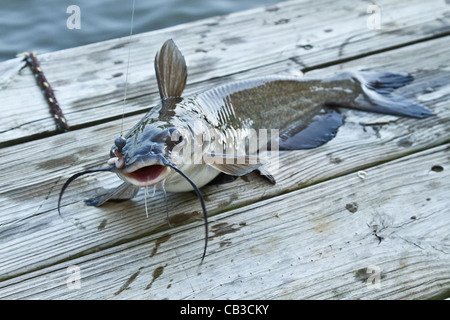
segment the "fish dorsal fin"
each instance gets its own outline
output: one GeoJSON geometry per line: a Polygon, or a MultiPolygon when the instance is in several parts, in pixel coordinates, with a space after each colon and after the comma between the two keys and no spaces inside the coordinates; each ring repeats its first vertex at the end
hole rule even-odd
{"type": "Polygon", "coordinates": [[[156,55],[155,60],[155,70],[161,99],[181,97],[183,91],[185,87],[187,76],[187,71],[185,59],[172,39],[168,39],[163,45],[156,55]]]}

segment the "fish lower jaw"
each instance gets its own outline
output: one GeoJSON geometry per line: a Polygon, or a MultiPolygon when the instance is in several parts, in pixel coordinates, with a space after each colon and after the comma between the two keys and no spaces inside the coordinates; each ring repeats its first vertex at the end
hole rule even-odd
{"type": "Polygon", "coordinates": [[[155,185],[165,180],[171,171],[170,167],[154,164],[156,165],[150,165],[141,167],[131,172],[123,173],[125,172],[118,172],[119,176],[125,181],[139,187],[146,187],[155,185]]]}

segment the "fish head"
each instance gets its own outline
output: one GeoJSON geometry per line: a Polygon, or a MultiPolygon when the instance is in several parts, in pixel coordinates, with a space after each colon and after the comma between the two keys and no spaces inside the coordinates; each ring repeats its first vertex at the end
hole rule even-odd
{"type": "Polygon", "coordinates": [[[169,165],[172,151],[175,146],[183,141],[183,137],[175,126],[157,121],[150,124],[147,123],[143,126],[136,126],[129,134],[124,137],[119,137],[115,140],[115,144],[111,149],[110,154],[109,165],[115,165],[115,171],[121,179],[136,186],[141,187],[152,186],[164,181],[173,173],[169,165]]]}

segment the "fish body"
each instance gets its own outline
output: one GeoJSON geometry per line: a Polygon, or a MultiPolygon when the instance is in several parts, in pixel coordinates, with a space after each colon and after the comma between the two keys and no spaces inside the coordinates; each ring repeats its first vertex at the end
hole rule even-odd
{"type": "Polygon", "coordinates": [[[200,198],[206,223],[206,210],[199,188],[213,180],[221,173],[234,176],[241,176],[253,171],[258,170],[274,182],[270,174],[264,170],[264,162],[261,155],[264,150],[295,150],[316,148],[333,139],[344,120],[338,107],[351,108],[364,111],[420,118],[429,117],[432,113],[422,106],[392,93],[396,89],[414,81],[410,74],[387,72],[344,72],[322,79],[276,75],[234,82],[188,97],[182,95],[187,80],[187,70],[184,58],[173,41],[167,40],[155,57],[155,69],[161,99],[160,103],[150,108],[149,112],[124,136],[117,139],[111,150],[108,168],[82,172],[70,178],[63,187],[59,200],[58,209],[64,191],[70,182],[81,175],[97,171],[114,171],[125,183],[105,195],[88,200],[88,204],[99,206],[109,199],[128,199],[134,197],[140,188],[158,185],[165,191],[180,192],[194,190],[200,198]]]}
{"type": "MultiPolygon", "coordinates": [[[[124,137],[128,140],[124,149],[125,161],[125,169],[118,172],[119,176],[126,181],[141,187],[155,184],[165,179],[165,187],[167,191],[178,192],[192,190],[192,186],[177,175],[171,175],[169,168],[162,170],[157,180],[147,177],[141,169],[139,179],[128,179],[128,171],[132,171],[135,163],[152,165],[152,160],[146,162],[145,157],[153,158],[155,154],[164,154],[165,159],[172,160],[172,150],[177,146],[178,136],[185,137],[182,143],[186,143],[191,139],[193,145],[202,145],[201,153],[197,158],[215,157],[218,162],[227,162],[232,155],[236,163],[239,158],[239,150],[247,150],[242,156],[248,156],[253,153],[248,150],[248,143],[244,140],[252,133],[275,128],[279,131],[279,150],[294,150],[315,148],[331,140],[344,121],[336,107],[345,107],[368,111],[422,118],[431,114],[426,108],[390,94],[394,86],[400,86],[411,82],[413,78],[408,74],[367,72],[363,73],[345,72],[325,79],[311,79],[280,75],[264,77],[232,83],[188,97],[176,97],[168,98],[154,108],[124,137]],[[206,142],[210,141],[212,137],[205,137],[205,133],[212,133],[215,141],[221,143],[204,147],[206,142]],[[381,91],[390,97],[385,97],[372,88],[378,85],[381,91]],[[227,149],[228,158],[224,156],[223,149],[227,149]],[[387,80],[393,84],[387,88],[387,80]]],[[[179,163],[181,169],[192,178],[198,187],[202,187],[221,173],[239,176],[249,173],[263,164],[258,162],[237,167],[231,165],[193,161],[193,154],[187,161],[179,163]]],[[[255,135],[256,141],[255,145],[260,146],[259,136],[255,135]]],[[[157,166],[164,166],[161,162],[157,166]]]]}

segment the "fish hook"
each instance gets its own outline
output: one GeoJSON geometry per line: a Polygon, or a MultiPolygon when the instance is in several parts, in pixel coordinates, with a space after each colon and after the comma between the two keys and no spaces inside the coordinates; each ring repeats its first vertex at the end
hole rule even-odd
{"type": "Polygon", "coordinates": [[[108,164],[110,165],[114,165],[118,169],[123,169],[125,166],[125,159],[123,155],[122,151],[126,144],[126,140],[124,137],[120,136],[116,138],[114,142],[117,148],[113,150],[113,152],[116,157],[108,160],[108,164]]]}

